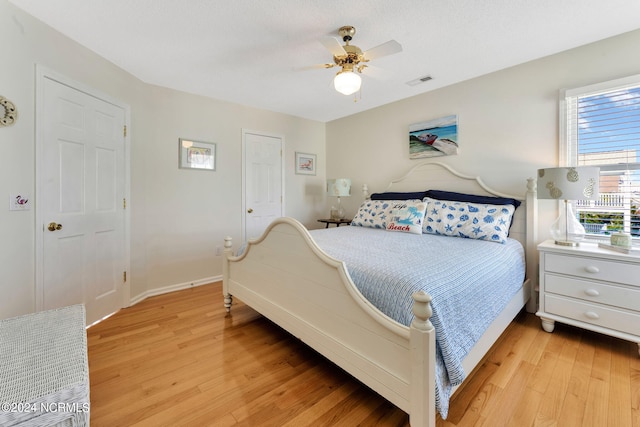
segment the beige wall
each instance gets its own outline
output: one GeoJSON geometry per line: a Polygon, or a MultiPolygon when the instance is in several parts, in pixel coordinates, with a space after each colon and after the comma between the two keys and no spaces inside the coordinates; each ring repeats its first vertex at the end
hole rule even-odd
{"type": "Polygon", "coordinates": [[[221,276],[221,258],[214,255],[226,236],[231,235],[238,244],[241,237],[241,162],[242,128],[282,135],[285,141],[285,167],[286,213],[311,227],[324,210],[326,199],[322,189],[325,178],[325,124],[281,114],[208,99],[146,84],[41,23],[4,0],[0,0],[0,38],[4,47],[0,70],[0,94],[15,103],[20,117],[14,126],[0,129],[0,296],[0,319],[35,311],[35,204],[29,211],[17,212],[8,210],[9,194],[17,192],[28,194],[35,203],[35,65],[39,64],[131,106],[131,173],[129,206],[131,267],[129,283],[133,300],[177,285],[221,276]],[[180,137],[216,142],[218,150],[218,170],[214,172],[179,170],[177,166],[177,141],[180,137]],[[317,176],[294,175],[294,151],[317,153],[319,170],[317,176]]]}
{"type": "MultiPolygon", "coordinates": [[[[383,191],[390,180],[401,176],[418,161],[408,159],[408,124],[453,114],[458,114],[460,155],[438,158],[467,174],[483,176],[487,184],[508,193],[525,194],[527,177],[534,177],[538,168],[558,165],[558,95],[561,88],[570,88],[640,73],[640,57],[637,53],[640,45],[640,30],[629,33],[507,69],[331,122],[327,124],[327,177],[351,177],[357,197],[344,199],[349,214],[354,214],[360,204],[359,187],[366,182],[372,192],[383,191]]],[[[548,238],[547,229],[556,214],[554,202],[541,201],[540,239],[548,238]]]]}
{"type": "MultiPolygon", "coordinates": [[[[0,93],[18,105],[20,115],[16,125],[0,129],[0,302],[0,319],[35,310],[35,207],[25,212],[8,211],[8,197],[15,191],[35,195],[35,64],[42,65],[131,106],[130,252],[131,256],[130,286],[133,299],[178,285],[221,275],[221,259],[214,254],[226,234],[239,241],[241,236],[241,129],[279,134],[285,138],[286,187],[286,214],[299,219],[309,227],[317,227],[316,218],[327,215],[329,202],[323,189],[326,177],[352,177],[354,197],[342,199],[352,216],[361,200],[358,188],[366,181],[372,191],[382,191],[389,180],[405,173],[416,161],[408,160],[408,124],[455,113],[459,116],[460,155],[441,159],[465,172],[484,176],[487,184],[507,192],[524,193],[526,178],[534,175],[537,168],[556,164],[558,139],[558,90],[640,73],[640,57],[635,53],[640,43],[640,30],[417,96],[326,124],[182,93],[144,83],[15,8],[4,0],[0,0],[0,39],[5,47],[0,72],[0,93]],[[177,169],[177,140],[180,136],[218,143],[218,170],[214,173],[177,169]],[[318,154],[318,176],[294,175],[293,168],[295,150],[318,154]]],[[[541,238],[545,238],[546,225],[555,217],[555,207],[544,201],[539,205],[548,211],[542,215],[541,238]]]]}
{"type": "Polygon", "coordinates": [[[309,190],[324,184],[324,124],[277,113],[250,108],[154,86],[149,88],[149,104],[142,113],[153,128],[150,142],[137,148],[132,167],[145,173],[133,177],[134,188],[144,189],[144,193],[131,195],[134,210],[141,203],[131,227],[134,233],[142,233],[135,241],[143,243],[146,256],[145,268],[134,272],[134,281],[146,282],[148,289],[168,286],[221,274],[221,257],[214,257],[217,247],[222,247],[224,236],[231,235],[237,246],[241,243],[241,199],[242,129],[283,136],[285,149],[285,170],[286,214],[300,220],[309,227],[315,227],[315,219],[325,206],[325,193],[309,190]],[[182,170],[177,168],[177,142],[180,137],[217,143],[217,163],[215,172],[182,170]],[[295,151],[317,153],[320,170],[316,176],[294,175],[295,151]],[[138,179],[145,182],[135,186],[138,179]]]}

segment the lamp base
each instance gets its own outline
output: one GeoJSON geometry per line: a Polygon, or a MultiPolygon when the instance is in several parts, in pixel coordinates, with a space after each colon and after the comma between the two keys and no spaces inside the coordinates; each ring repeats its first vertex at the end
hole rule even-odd
{"type": "Polygon", "coordinates": [[[336,220],[344,219],[345,215],[344,211],[340,205],[337,208],[332,206],[330,211],[330,215],[331,219],[336,220]]]}
{"type": "Polygon", "coordinates": [[[580,245],[580,242],[561,240],[556,240],[553,242],[557,245],[571,247],[576,247],[580,245]]]}
{"type": "Polygon", "coordinates": [[[330,212],[331,219],[338,220],[343,219],[345,215],[345,212],[341,204],[341,200],[339,196],[338,197],[338,203],[337,207],[332,206],[330,212]]]}
{"type": "Polygon", "coordinates": [[[581,223],[577,220],[577,216],[573,212],[572,205],[565,199],[562,207],[564,210],[552,225],[550,230],[551,236],[554,240],[556,245],[571,247],[575,247],[579,246],[579,242],[583,240],[585,236],[585,230],[581,223]]]}

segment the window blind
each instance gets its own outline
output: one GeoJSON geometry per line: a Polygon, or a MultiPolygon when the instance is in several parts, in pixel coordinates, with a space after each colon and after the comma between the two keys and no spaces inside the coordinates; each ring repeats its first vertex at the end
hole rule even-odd
{"type": "Polygon", "coordinates": [[[640,75],[628,78],[570,90],[565,92],[563,103],[564,118],[561,122],[564,128],[565,135],[561,155],[565,166],[599,166],[601,171],[599,201],[577,201],[577,210],[580,222],[584,225],[588,234],[597,235],[605,235],[617,231],[624,231],[630,233],[636,238],[640,237],[640,75]]]}

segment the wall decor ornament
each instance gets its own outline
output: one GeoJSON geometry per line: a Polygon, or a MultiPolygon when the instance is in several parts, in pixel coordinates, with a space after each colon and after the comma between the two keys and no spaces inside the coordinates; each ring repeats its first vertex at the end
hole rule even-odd
{"type": "Polygon", "coordinates": [[[0,127],[13,125],[17,119],[18,115],[17,109],[13,103],[4,97],[0,95],[0,127]]]}
{"type": "Polygon", "coordinates": [[[414,124],[409,126],[409,159],[415,159],[458,154],[458,122],[457,115],[452,115],[414,124]]]}
{"type": "Polygon", "coordinates": [[[191,140],[180,138],[179,141],[179,168],[186,169],[194,169],[216,171],[216,144],[213,143],[191,140]]]}
{"type": "Polygon", "coordinates": [[[310,154],[306,153],[296,152],[295,155],[295,174],[312,175],[316,175],[316,164],[317,158],[315,154],[310,154]]]}

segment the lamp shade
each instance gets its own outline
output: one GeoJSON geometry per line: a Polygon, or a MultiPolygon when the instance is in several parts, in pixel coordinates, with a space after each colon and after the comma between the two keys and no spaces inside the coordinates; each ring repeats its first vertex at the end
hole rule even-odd
{"type": "Polygon", "coordinates": [[[584,226],[579,222],[569,200],[587,200],[599,197],[599,175],[600,171],[598,167],[557,167],[538,170],[538,198],[547,199],[564,200],[559,217],[552,225],[550,229],[551,235],[557,245],[570,246],[577,246],[585,236],[584,226]]]}
{"type": "Polygon", "coordinates": [[[600,167],[587,166],[585,167],[561,167],[541,169],[538,170],[538,189],[537,198],[542,199],[573,200],[585,200],[594,199],[599,197],[599,185],[600,167]]]}
{"type": "Polygon", "coordinates": [[[351,195],[351,179],[340,178],[338,179],[333,179],[327,180],[327,192],[329,196],[342,197],[347,197],[351,195]]]}
{"type": "Polygon", "coordinates": [[[337,73],[334,79],[334,86],[337,91],[345,95],[350,95],[356,92],[360,89],[361,85],[361,77],[352,71],[341,71],[337,73]]]}

